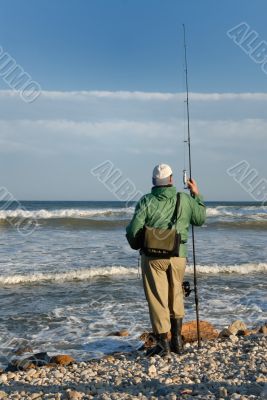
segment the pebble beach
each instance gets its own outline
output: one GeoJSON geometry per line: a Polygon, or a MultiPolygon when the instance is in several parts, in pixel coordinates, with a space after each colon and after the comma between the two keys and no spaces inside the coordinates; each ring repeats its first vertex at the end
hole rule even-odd
{"type": "Polygon", "coordinates": [[[74,362],[67,366],[51,365],[14,372],[2,372],[0,376],[0,399],[21,400],[29,400],[40,399],[55,400],[66,399],[73,400],[100,399],[104,400],[113,399],[171,399],[235,399],[267,399],[266,363],[267,359],[266,336],[261,334],[240,337],[236,336],[203,342],[199,350],[196,343],[185,343],[185,353],[181,355],[171,354],[170,358],[162,358],[158,356],[147,358],[144,351],[138,351],[108,355],[102,358],[78,363],[74,362]]]}

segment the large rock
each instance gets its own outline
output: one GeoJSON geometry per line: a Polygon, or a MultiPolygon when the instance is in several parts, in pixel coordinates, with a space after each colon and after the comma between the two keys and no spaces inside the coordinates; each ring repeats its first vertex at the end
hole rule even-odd
{"type": "MultiPolygon", "coordinates": [[[[8,365],[5,370],[5,372],[10,372],[23,371],[34,368],[37,366],[37,363],[33,362],[31,359],[27,358],[25,359],[13,359],[8,365]]],[[[43,366],[44,364],[43,362],[42,364],[38,364],[38,366],[43,366]]]]}
{"type": "Polygon", "coordinates": [[[264,336],[267,336],[267,323],[264,324],[264,325],[260,327],[259,332],[260,333],[264,334],[264,336]]]}
{"type": "Polygon", "coordinates": [[[248,336],[252,334],[257,333],[257,331],[250,330],[246,329],[242,330],[238,330],[235,335],[233,335],[232,331],[228,328],[224,328],[219,334],[219,338],[230,338],[231,336],[248,336]]]}
{"type": "Polygon", "coordinates": [[[75,361],[71,356],[65,355],[59,355],[51,357],[50,362],[52,364],[56,364],[64,366],[68,365],[75,362],[75,361]]]}
{"type": "Polygon", "coordinates": [[[20,370],[27,370],[33,368],[45,366],[50,367],[54,367],[56,364],[64,366],[68,365],[76,361],[73,358],[67,355],[59,355],[51,357],[45,352],[40,352],[42,353],[37,353],[27,358],[23,359],[13,359],[9,364],[5,370],[5,372],[14,372],[20,370]]]}
{"type": "Polygon", "coordinates": [[[232,334],[232,333],[228,328],[224,328],[219,334],[219,338],[229,338],[232,334]]]}
{"type": "Polygon", "coordinates": [[[112,332],[107,335],[108,336],[115,336],[124,337],[129,336],[129,332],[125,329],[122,329],[124,330],[112,332]]]}
{"type": "Polygon", "coordinates": [[[239,336],[248,336],[252,334],[253,332],[251,330],[245,329],[247,330],[239,330],[236,335],[239,336]]]}
{"type": "Polygon", "coordinates": [[[50,356],[45,352],[39,352],[41,353],[37,353],[32,356],[31,356],[26,359],[25,360],[26,363],[27,361],[38,367],[40,367],[50,362],[50,356]]]}
{"type": "MultiPolygon", "coordinates": [[[[183,324],[182,331],[182,335],[185,343],[189,343],[192,342],[197,341],[197,325],[196,321],[191,321],[183,324]]],[[[212,324],[206,321],[200,321],[200,336],[202,340],[212,340],[218,338],[218,332],[212,324]]],[[[155,345],[156,343],[155,335],[153,333],[145,332],[140,336],[140,340],[144,341],[144,345],[138,350],[141,350],[145,348],[149,348],[155,345]]],[[[169,333],[167,338],[171,339],[171,333],[169,333]]]]}
{"type": "MultiPolygon", "coordinates": [[[[188,343],[193,342],[197,340],[197,325],[196,321],[189,321],[191,322],[184,323],[182,329],[182,334],[184,341],[184,342],[188,343]]],[[[200,324],[200,336],[202,340],[213,340],[217,338],[218,336],[218,332],[212,324],[206,321],[200,321],[199,326],[200,324]]]]}
{"type": "Polygon", "coordinates": [[[237,320],[232,323],[232,324],[228,326],[228,330],[230,331],[232,335],[237,335],[240,330],[242,332],[247,331],[247,326],[241,320],[237,320]]]}

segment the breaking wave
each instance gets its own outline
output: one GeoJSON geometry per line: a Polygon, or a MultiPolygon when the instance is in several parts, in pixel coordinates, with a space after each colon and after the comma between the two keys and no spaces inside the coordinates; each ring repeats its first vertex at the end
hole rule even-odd
{"type": "MultiPolygon", "coordinates": [[[[12,210],[0,210],[0,226],[7,227],[11,225],[16,225],[21,219],[26,220],[28,219],[36,221],[38,225],[66,225],[73,228],[83,228],[108,229],[125,226],[132,216],[134,212],[134,206],[129,207],[111,208],[60,208],[51,210],[47,209],[27,210],[23,208],[12,210]]],[[[267,229],[267,206],[225,206],[207,207],[207,219],[206,224],[212,226],[220,225],[226,227],[230,225],[237,228],[260,229],[267,229]]]]}
{"type": "MultiPolygon", "coordinates": [[[[6,276],[0,276],[0,285],[34,284],[49,282],[61,283],[71,281],[83,281],[93,279],[99,277],[110,277],[114,276],[116,277],[121,276],[126,277],[130,275],[138,275],[139,272],[137,267],[111,266],[104,267],[90,268],[73,270],[66,272],[44,273],[36,273],[25,275],[21,274],[6,276]]],[[[227,266],[225,265],[197,265],[197,272],[200,274],[241,274],[241,275],[257,273],[263,273],[267,272],[267,263],[260,263],[256,264],[250,263],[245,264],[227,266]]],[[[189,265],[186,269],[186,273],[193,274],[193,266],[189,265]]]]}
{"type": "Polygon", "coordinates": [[[224,206],[220,206],[216,207],[208,207],[207,210],[207,217],[233,217],[262,218],[267,218],[267,207],[265,206],[254,206],[244,207],[224,206]]]}
{"type": "Polygon", "coordinates": [[[6,210],[0,211],[0,219],[4,220],[13,218],[34,219],[46,219],[83,218],[106,217],[116,217],[123,216],[132,215],[134,208],[132,207],[125,208],[121,208],[87,209],[64,209],[48,210],[44,209],[28,211],[28,210],[21,208],[14,210],[6,210]]]}
{"type": "MultiPolygon", "coordinates": [[[[197,266],[197,269],[198,273],[203,274],[239,274],[243,275],[257,273],[262,273],[267,272],[267,263],[245,263],[247,264],[226,265],[220,265],[216,264],[212,265],[203,265],[197,266]]],[[[191,265],[186,268],[186,272],[188,273],[192,273],[193,275],[193,266],[191,265]]]]}
{"type": "Polygon", "coordinates": [[[223,206],[213,207],[207,207],[207,219],[206,224],[212,227],[231,227],[241,229],[267,229],[267,206],[249,206],[245,207],[223,206]]]}

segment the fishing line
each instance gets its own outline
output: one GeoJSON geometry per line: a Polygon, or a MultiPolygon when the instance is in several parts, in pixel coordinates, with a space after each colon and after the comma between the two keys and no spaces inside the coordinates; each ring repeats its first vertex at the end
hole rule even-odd
{"type": "MultiPolygon", "coordinates": [[[[190,124],[189,101],[188,78],[187,52],[186,39],[185,25],[183,24],[184,51],[185,71],[186,98],[185,102],[186,106],[187,122],[187,141],[188,151],[189,173],[189,179],[192,180],[192,173],[191,150],[191,145],[190,124]]],[[[195,226],[191,225],[192,231],[192,244],[194,276],[194,293],[196,312],[197,329],[197,333],[198,347],[201,347],[200,329],[199,318],[199,304],[197,284],[196,256],[195,247],[195,242],[194,227],[195,226]]],[[[183,172],[183,176],[184,182],[186,179],[186,169],[183,172]]],[[[191,196],[193,197],[192,191],[191,196]]]]}

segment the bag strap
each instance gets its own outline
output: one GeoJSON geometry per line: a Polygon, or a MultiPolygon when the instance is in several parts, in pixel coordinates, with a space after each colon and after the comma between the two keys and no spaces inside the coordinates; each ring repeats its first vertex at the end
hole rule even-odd
{"type": "Polygon", "coordinates": [[[180,203],[180,194],[178,191],[176,198],[176,203],[174,211],[169,225],[170,227],[170,228],[174,225],[177,220],[177,216],[180,203]]]}

